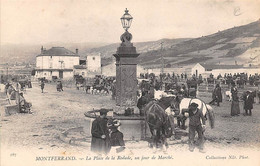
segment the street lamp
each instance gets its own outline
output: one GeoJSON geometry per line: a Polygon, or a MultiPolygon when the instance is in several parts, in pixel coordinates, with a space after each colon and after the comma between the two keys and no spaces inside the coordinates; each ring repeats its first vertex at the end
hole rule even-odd
{"type": "Polygon", "coordinates": [[[130,28],[133,17],[127,12],[129,12],[126,7],[125,13],[121,18],[121,22],[123,27],[127,32],[129,28],[130,28]]]}
{"type": "Polygon", "coordinates": [[[134,45],[131,42],[132,38],[132,34],[128,32],[129,27],[130,28],[133,18],[128,12],[130,12],[127,9],[127,7],[124,14],[120,19],[121,19],[122,26],[125,30],[125,32],[121,35],[120,40],[122,41],[121,46],[127,47],[131,47],[134,45]]]}

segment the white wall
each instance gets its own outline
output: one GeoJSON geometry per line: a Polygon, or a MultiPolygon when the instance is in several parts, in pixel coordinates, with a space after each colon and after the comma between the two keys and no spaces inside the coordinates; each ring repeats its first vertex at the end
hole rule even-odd
{"type": "MultiPolygon", "coordinates": [[[[51,71],[53,72],[49,71],[36,71],[36,73],[35,77],[38,78],[44,77],[49,80],[53,79],[52,78],[52,76],[57,76],[58,79],[59,77],[59,71],[51,71]]],[[[63,79],[68,79],[73,78],[73,71],[63,71],[63,79]]]]}
{"type": "Polygon", "coordinates": [[[196,76],[196,69],[198,71],[197,76],[199,76],[199,74],[203,74],[201,75],[203,76],[205,72],[205,68],[201,65],[198,63],[191,69],[191,75],[195,74],[196,76]]]}
{"type": "Polygon", "coordinates": [[[36,59],[36,67],[39,69],[73,69],[74,64],[75,65],[79,65],[79,57],[77,56],[38,56],[36,59]],[[63,61],[63,63],[59,62],[62,61],[63,61]]]}
{"type": "Polygon", "coordinates": [[[230,72],[233,76],[233,74],[238,73],[247,73],[249,77],[250,74],[253,75],[256,73],[260,74],[260,69],[256,68],[242,68],[238,69],[217,69],[210,71],[206,71],[205,74],[206,72],[208,76],[211,72],[214,76],[215,77],[217,77],[220,73],[223,77],[225,73],[229,74],[230,72]]]}
{"type": "MultiPolygon", "coordinates": [[[[36,57],[36,69],[43,69],[43,71],[37,71],[36,74],[36,78],[42,77],[46,77],[47,79],[51,79],[52,77],[53,76],[57,76],[59,79],[59,71],[55,70],[51,71],[44,71],[44,69],[71,69],[73,70],[73,66],[75,65],[79,65],[79,57],[77,56],[40,56],[36,57]],[[62,63],[60,62],[63,61],[62,63]]],[[[63,71],[63,78],[72,78],[73,76],[73,71],[67,71],[63,71]]]]}
{"type": "MultiPolygon", "coordinates": [[[[115,63],[115,62],[108,65],[102,67],[102,75],[109,76],[116,76],[116,67],[115,63]]],[[[148,70],[145,70],[142,66],[138,65],[137,66],[137,77],[141,76],[140,75],[140,73],[144,73],[148,70]]]]}
{"type": "MultiPolygon", "coordinates": [[[[190,75],[191,71],[191,69],[188,65],[188,67],[178,67],[164,68],[164,73],[172,75],[173,71],[176,74],[181,75],[179,74],[186,73],[188,75],[190,75]]],[[[159,76],[161,72],[161,68],[155,68],[153,69],[145,69],[145,72],[143,73],[153,73],[157,76],[159,76]]]]}
{"type": "Polygon", "coordinates": [[[100,53],[96,54],[93,54],[92,56],[92,54],[87,56],[87,67],[88,71],[95,72],[100,72],[101,74],[101,57],[100,53]]]}

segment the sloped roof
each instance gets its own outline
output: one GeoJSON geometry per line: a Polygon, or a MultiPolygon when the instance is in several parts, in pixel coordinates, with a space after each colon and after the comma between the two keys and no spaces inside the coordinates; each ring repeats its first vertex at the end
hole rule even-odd
{"type": "Polygon", "coordinates": [[[87,68],[86,65],[74,65],[74,69],[86,69],[87,68]]]}
{"type": "Polygon", "coordinates": [[[199,64],[202,66],[206,69],[235,69],[244,68],[243,65],[218,65],[210,64],[212,65],[208,64],[199,64]]]}
{"type": "Polygon", "coordinates": [[[79,55],[63,47],[52,47],[52,48],[48,50],[44,50],[40,55],[37,56],[79,56],[79,55]]]}

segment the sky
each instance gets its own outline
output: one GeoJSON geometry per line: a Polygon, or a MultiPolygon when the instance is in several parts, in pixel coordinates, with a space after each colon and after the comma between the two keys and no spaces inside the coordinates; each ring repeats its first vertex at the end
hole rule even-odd
{"type": "Polygon", "coordinates": [[[133,42],[137,42],[158,40],[164,38],[185,38],[205,36],[216,32],[222,30],[250,23],[256,21],[260,18],[260,0],[164,0],[0,0],[1,4],[1,35],[1,44],[7,43],[20,44],[41,44],[53,42],[78,43],[87,42],[94,42],[111,43],[120,42],[120,36],[124,31],[121,24],[120,19],[124,13],[125,8],[128,8],[129,12],[133,16],[133,21],[129,31],[133,36],[133,42]]]}

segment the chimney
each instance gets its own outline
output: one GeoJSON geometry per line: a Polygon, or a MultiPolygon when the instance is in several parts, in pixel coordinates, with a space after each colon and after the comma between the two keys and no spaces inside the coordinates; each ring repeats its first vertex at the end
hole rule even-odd
{"type": "Polygon", "coordinates": [[[41,53],[43,53],[43,45],[41,48],[41,53]]]}
{"type": "Polygon", "coordinates": [[[76,48],[76,54],[78,54],[78,48],[76,48]]]}

